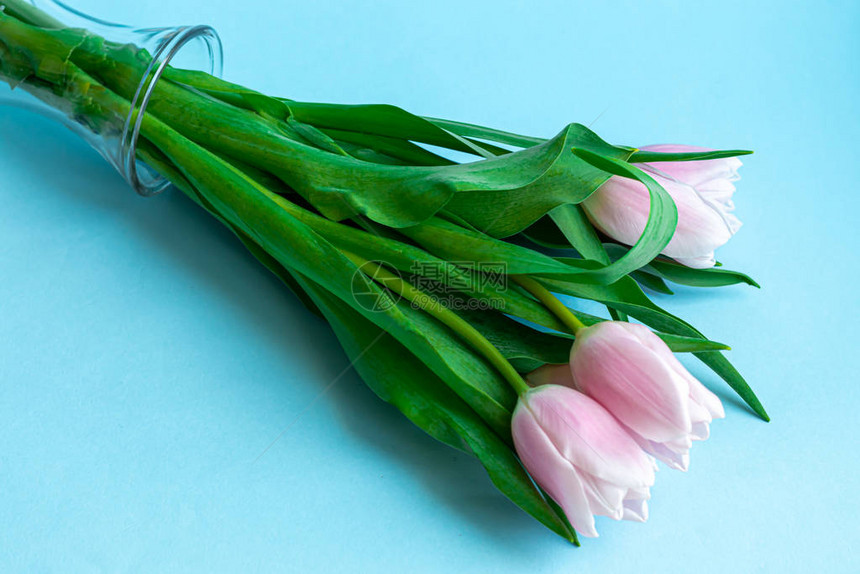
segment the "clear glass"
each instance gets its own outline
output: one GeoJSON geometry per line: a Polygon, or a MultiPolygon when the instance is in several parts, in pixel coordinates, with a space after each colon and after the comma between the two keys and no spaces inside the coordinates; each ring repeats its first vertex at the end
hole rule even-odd
{"type": "Polygon", "coordinates": [[[144,113],[155,86],[167,66],[203,71],[221,77],[223,57],[220,39],[215,29],[204,25],[155,28],[138,28],[108,22],[86,15],[58,0],[28,0],[32,4],[59,22],[58,27],[84,28],[112,42],[134,45],[149,52],[153,58],[140,79],[127,117],[118,117],[106,126],[102,125],[96,130],[70,112],[63,112],[61,102],[53,105],[25,90],[12,88],[4,82],[0,82],[0,102],[26,108],[58,120],[83,138],[115,167],[138,194],[145,196],[152,196],[164,190],[170,184],[167,180],[136,157],[138,137],[144,113]]]}

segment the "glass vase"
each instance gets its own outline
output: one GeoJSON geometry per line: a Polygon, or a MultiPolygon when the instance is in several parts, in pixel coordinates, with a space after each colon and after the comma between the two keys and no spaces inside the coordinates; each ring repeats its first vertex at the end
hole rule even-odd
{"type": "Polygon", "coordinates": [[[136,192],[144,196],[152,196],[165,189],[170,183],[137,157],[137,142],[143,116],[154,88],[168,65],[189,70],[199,70],[220,77],[222,70],[222,46],[217,32],[207,25],[144,28],[112,23],[89,16],[58,0],[0,0],[0,7],[20,13],[29,10],[31,6],[39,9],[40,27],[60,29],[65,28],[85,29],[102,37],[109,42],[132,45],[151,54],[151,60],[139,79],[129,112],[125,117],[115,117],[96,126],[70,109],[64,109],[63,102],[29,87],[25,89],[0,80],[0,104],[23,107],[57,120],[83,138],[115,167],[136,192]]]}

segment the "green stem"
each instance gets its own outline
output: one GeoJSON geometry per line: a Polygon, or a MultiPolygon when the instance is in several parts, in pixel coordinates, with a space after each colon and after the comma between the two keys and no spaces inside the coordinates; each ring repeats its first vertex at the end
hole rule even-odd
{"type": "Polygon", "coordinates": [[[587,326],[575,316],[572,311],[568,308],[554,295],[540,283],[528,276],[524,275],[512,275],[513,280],[525,289],[539,300],[569,328],[570,328],[574,335],[579,331],[587,326]]]}
{"type": "Polygon", "coordinates": [[[456,333],[489,361],[511,385],[520,396],[528,391],[529,387],[522,377],[498,349],[470,324],[431,296],[419,290],[386,268],[345,250],[344,255],[354,262],[359,267],[369,272],[369,276],[385,287],[408,300],[424,311],[438,319],[456,333]]]}

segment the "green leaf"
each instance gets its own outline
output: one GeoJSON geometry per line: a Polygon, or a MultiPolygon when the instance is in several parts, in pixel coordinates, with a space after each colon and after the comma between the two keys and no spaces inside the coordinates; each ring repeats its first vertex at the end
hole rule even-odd
{"type": "Polygon", "coordinates": [[[725,344],[698,337],[688,336],[684,336],[661,332],[655,332],[667,345],[674,353],[685,352],[690,352],[694,353],[708,351],[713,351],[730,350],[730,347],[725,344]]]}
{"type": "MultiPolygon", "coordinates": [[[[449,261],[467,261],[500,264],[504,265],[508,274],[527,274],[545,276],[580,283],[610,283],[618,280],[617,273],[623,271],[622,267],[613,267],[616,263],[605,266],[594,261],[563,258],[553,258],[530,248],[494,238],[484,233],[465,228],[455,223],[434,216],[421,224],[399,230],[405,235],[436,256],[449,261]]],[[[625,260],[624,265],[636,260],[625,260]]]]}
{"type": "Polygon", "coordinates": [[[482,147],[435,124],[395,106],[375,104],[367,105],[347,105],[300,102],[288,100],[288,104],[296,119],[322,129],[326,128],[424,143],[488,158],[494,155],[482,147]]]}
{"type": "MultiPolygon", "coordinates": [[[[551,220],[564,237],[569,245],[586,258],[600,263],[605,266],[612,263],[600,240],[595,229],[588,220],[581,206],[568,204],[558,207],[549,214],[551,220]]],[[[628,321],[627,315],[622,311],[609,307],[608,311],[613,319],[619,321],[628,321]]],[[[567,248],[567,244],[562,247],[567,248]]]]}
{"type": "Polygon", "coordinates": [[[628,150],[608,144],[587,128],[579,124],[571,124],[555,137],[538,145],[493,159],[449,167],[470,181],[457,185],[458,192],[451,199],[446,209],[457,214],[473,226],[494,237],[507,237],[521,231],[560,205],[581,202],[609,178],[609,173],[570,153],[571,148],[587,149],[598,155],[623,161],[628,156],[628,150]]]}
{"type": "Polygon", "coordinates": [[[291,112],[287,104],[275,98],[272,98],[261,93],[226,81],[201,71],[180,69],[168,66],[163,71],[162,78],[179,85],[192,88],[233,106],[256,112],[264,116],[284,120],[290,117],[291,112]]]}
{"type": "Polygon", "coordinates": [[[712,160],[740,156],[752,154],[754,152],[747,150],[719,150],[671,153],[665,153],[650,151],[643,151],[637,150],[630,156],[629,161],[632,163],[647,163],[667,161],[683,161],[712,160]]]}
{"type": "Polygon", "coordinates": [[[658,276],[650,274],[641,270],[636,270],[629,275],[641,285],[661,294],[673,295],[674,293],[668,286],[663,279],[658,276]]]}
{"type": "MultiPolygon", "coordinates": [[[[717,287],[743,283],[759,288],[759,284],[747,274],[718,267],[703,269],[694,269],[663,258],[658,258],[641,268],[642,272],[683,285],[701,287],[717,287]]],[[[612,243],[608,243],[603,246],[614,260],[620,257],[627,251],[626,247],[612,243]]]]}
{"type": "Polygon", "coordinates": [[[703,362],[728,383],[731,388],[765,421],[769,422],[770,418],[759,400],[746,381],[733,365],[720,352],[695,352],[695,356],[703,362]]]}
{"type": "Polygon", "coordinates": [[[405,235],[438,257],[451,261],[468,261],[505,264],[507,274],[559,273],[581,273],[581,270],[570,268],[566,265],[534,250],[494,238],[483,233],[464,228],[456,224],[437,217],[433,217],[418,225],[399,230],[405,235]]]}
{"type": "MultiPolygon", "coordinates": [[[[170,82],[158,82],[148,111],[187,137],[222,155],[238,158],[243,162],[276,175],[305,198],[325,216],[336,220],[348,218],[360,213],[381,224],[398,228],[423,222],[444,207],[491,236],[513,235],[559,204],[580,202],[609,176],[567,151],[574,145],[624,159],[629,152],[609,145],[583,126],[573,124],[544,144],[523,151],[466,164],[431,166],[405,166],[376,164],[325,151],[287,136],[281,126],[288,124],[226,104],[170,82]],[[188,115],[191,108],[195,116],[206,117],[206,124],[188,115]]],[[[329,127],[313,114],[343,112],[341,108],[290,102],[291,117],[321,129],[329,127]]],[[[422,125],[428,123],[395,108],[358,106],[351,114],[365,115],[390,113],[403,118],[410,117],[422,125]]]]}
{"type": "Polygon", "coordinates": [[[436,118],[425,118],[429,121],[440,127],[464,137],[469,137],[482,139],[513,146],[524,148],[532,147],[548,141],[544,138],[525,136],[491,128],[465,123],[436,118]]]}
{"type": "MultiPolygon", "coordinates": [[[[380,154],[399,160],[400,165],[416,165],[431,166],[452,165],[454,162],[421,147],[409,141],[381,136],[333,129],[323,127],[322,131],[342,144],[352,144],[359,150],[371,150],[380,154]]],[[[351,154],[359,159],[366,159],[366,152],[361,154],[351,154]]]]}
{"type": "MultiPolygon", "coordinates": [[[[493,281],[477,282],[474,277],[475,268],[463,269],[450,261],[439,258],[418,247],[402,241],[394,237],[384,237],[372,226],[367,231],[329,220],[284,200],[277,200],[282,208],[338,248],[354,253],[368,260],[378,261],[407,274],[417,274],[442,284],[444,288],[458,290],[474,298],[502,301],[505,312],[556,330],[563,329],[563,324],[542,305],[506,281],[498,287],[493,281]]],[[[567,269],[561,264],[560,269],[567,269]]]]}
{"type": "Polygon", "coordinates": [[[292,116],[286,119],[284,123],[291,133],[296,133],[305,141],[324,151],[340,155],[348,155],[346,151],[331,137],[329,135],[313,126],[297,120],[292,116]]]}
{"type": "Polygon", "coordinates": [[[646,273],[653,273],[654,275],[679,284],[700,287],[716,287],[743,283],[760,289],[759,284],[749,276],[743,273],[721,268],[695,269],[667,261],[655,260],[642,270],[646,273]]]}
{"type": "Polygon", "coordinates": [[[521,237],[531,242],[544,249],[551,250],[568,250],[572,249],[570,242],[560,230],[558,226],[548,214],[532,224],[519,235],[521,237]]]}
{"type": "Polygon", "coordinates": [[[559,206],[548,214],[552,220],[572,247],[584,257],[606,265],[610,264],[610,259],[594,228],[590,223],[581,207],[577,205],[568,204],[559,206]]]}
{"type": "Polygon", "coordinates": [[[472,138],[467,138],[466,139],[472,143],[480,147],[493,156],[497,156],[506,155],[513,152],[511,150],[504,148],[485,142],[472,138]]]}

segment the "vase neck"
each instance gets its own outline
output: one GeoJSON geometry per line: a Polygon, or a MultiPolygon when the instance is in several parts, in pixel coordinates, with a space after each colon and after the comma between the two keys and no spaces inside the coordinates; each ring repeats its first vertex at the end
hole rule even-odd
{"type": "MultiPolygon", "coordinates": [[[[141,124],[154,89],[168,66],[203,71],[219,77],[222,71],[222,47],[217,33],[210,26],[190,26],[143,28],[112,23],[86,15],[65,3],[55,0],[0,0],[8,14],[41,28],[86,30],[87,34],[103,38],[108,46],[134,50],[144,64],[132,72],[135,76],[129,79],[134,87],[128,96],[128,114],[107,115],[96,123],[88,120],[84,114],[77,113],[70,101],[25,78],[3,77],[1,65],[0,72],[0,103],[15,105],[34,111],[59,121],[79,135],[111,163],[138,193],[145,196],[155,195],[167,187],[168,181],[138,158],[138,142],[141,124]]],[[[4,45],[0,41],[0,59],[4,45]]]]}

